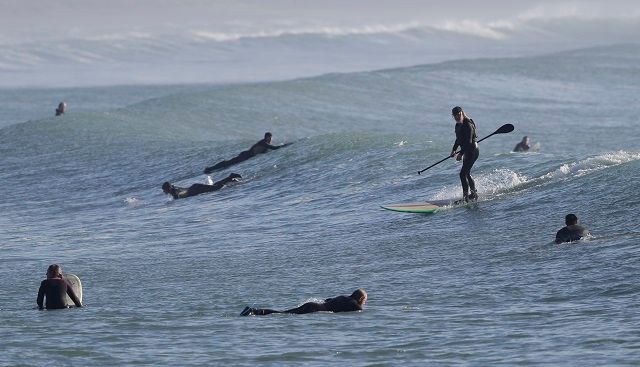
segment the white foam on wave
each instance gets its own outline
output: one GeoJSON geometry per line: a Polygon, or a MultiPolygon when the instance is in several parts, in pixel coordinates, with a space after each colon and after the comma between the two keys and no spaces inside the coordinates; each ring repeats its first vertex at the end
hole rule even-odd
{"type": "MultiPolygon", "coordinates": [[[[498,195],[522,184],[527,182],[528,178],[511,170],[503,168],[499,168],[487,173],[481,173],[473,176],[477,187],[479,196],[488,196],[492,197],[498,195]]],[[[431,199],[434,200],[445,200],[462,197],[462,190],[460,185],[452,185],[444,188],[437,192],[431,199]]]]}
{"type": "MultiPolygon", "coordinates": [[[[580,177],[611,167],[634,161],[640,160],[640,152],[635,152],[617,151],[598,155],[578,162],[561,164],[558,168],[550,172],[537,177],[528,177],[524,175],[505,168],[496,169],[488,173],[478,173],[473,175],[481,201],[483,197],[493,197],[526,187],[536,186],[541,185],[558,180],[562,180],[573,177],[580,177]]],[[[462,190],[459,184],[444,187],[429,199],[432,200],[445,200],[462,197],[462,190]]]]}
{"type": "Polygon", "coordinates": [[[557,169],[541,177],[542,179],[557,178],[562,178],[568,176],[580,177],[603,169],[633,161],[640,160],[640,152],[628,152],[620,150],[622,151],[603,154],[580,161],[572,163],[563,164],[557,169]]]}
{"type": "Polygon", "coordinates": [[[576,162],[562,164],[556,169],[550,172],[537,177],[529,177],[507,170],[498,170],[494,171],[505,171],[497,175],[481,175],[476,181],[479,187],[488,186],[484,188],[484,193],[495,195],[513,188],[534,186],[575,177],[581,177],[604,169],[633,161],[640,160],[640,152],[636,152],[616,151],[618,152],[605,153],[576,162]],[[498,179],[487,179],[493,176],[498,179]]]}
{"type": "Polygon", "coordinates": [[[393,24],[389,25],[379,24],[366,25],[354,27],[320,26],[283,29],[267,30],[247,32],[215,32],[204,30],[195,30],[190,32],[195,41],[211,40],[221,42],[237,41],[243,39],[270,38],[274,38],[286,36],[315,35],[331,37],[357,35],[394,34],[404,32],[424,26],[417,22],[409,22],[407,23],[393,24]]]}
{"type": "Polygon", "coordinates": [[[508,169],[502,168],[501,169],[497,169],[487,174],[480,175],[475,179],[476,185],[480,188],[479,193],[481,195],[493,195],[501,193],[518,186],[528,181],[527,177],[508,169]]]}
{"type": "Polygon", "coordinates": [[[483,38],[495,40],[501,40],[506,39],[508,35],[506,31],[512,30],[516,27],[513,23],[506,21],[485,23],[472,20],[457,20],[453,21],[448,21],[434,27],[440,30],[483,38]]]}
{"type": "Polygon", "coordinates": [[[128,206],[133,208],[138,207],[141,205],[142,205],[142,201],[134,197],[127,197],[124,201],[128,206]]]}

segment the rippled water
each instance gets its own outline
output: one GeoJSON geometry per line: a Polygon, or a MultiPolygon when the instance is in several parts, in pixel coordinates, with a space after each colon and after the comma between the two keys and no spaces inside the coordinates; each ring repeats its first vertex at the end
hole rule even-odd
{"type": "Polygon", "coordinates": [[[639,111],[638,48],[626,46],[575,51],[542,57],[465,61],[374,72],[332,75],[284,82],[222,86],[130,87],[33,91],[2,91],[13,103],[6,107],[0,139],[3,161],[0,176],[6,187],[1,203],[0,262],[8,272],[0,297],[2,364],[138,365],[272,365],[471,364],[634,365],[640,356],[638,192],[640,153],[636,135],[639,111]],[[458,165],[450,160],[418,176],[417,171],[447,155],[454,140],[450,107],[460,104],[475,119],[481,138],[508,121],[516,126],[515,133],[494,136],[480,144],[480,157],[473,170],[481,197],[477,204],[453,208],[431,215],[412,215],[383,211],[379,205],[459,196],[458,165]],[[243,175],[244,181],[215,193],[174,201],[162,194],[160,186],[165,179],[184,186],[208,180],[201,169],[250,147],[266,131],[273,131],[276,143],[295,142],[290,147],[257,157],[211,177],[216,180],[233,171],[243,175]],[[35,311],[36,290],[51,262],[83,279],[85,309],[43,312],[35,311]],[[360,286],[368,291],[370,299],[361,313],[238,317],[245,305],[286,309],[310,300],[350,293],[360,286]],[[553,245],[553,237],[571,211],[592,231],[593,237],[575,244],[553,245]],[[47,100],[53,105],[65,98],[73,108],[62,118],[37,119],[28,113],[47,100]],[[520,154],[510,152],[524,134],[539,144],[539,152],[520,154]],[[82,96],[83,103],[59,95],[82,96]]]}

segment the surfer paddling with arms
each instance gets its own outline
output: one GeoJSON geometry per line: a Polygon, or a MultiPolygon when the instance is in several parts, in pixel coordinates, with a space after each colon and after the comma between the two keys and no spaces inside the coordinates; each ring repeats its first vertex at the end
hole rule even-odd
{"type": "Polygon", "coordinates": [[[343,296],[343,295],[327,299],[322,303],[312,302],[308,302],[298,307],[284,311],[278,311],[270,309],[259,309],[247,307],[241,312],[241,316],[258,315],[266,315],[274,313],[305,314],[322,311],[335,312],[340,312],[361,311],[368,297],[367,293],[362,289],[358,289],[349,296],[343,296]]]}
{"type": "Polygon", "coordinates": [[[590,234],[589,230],[582,226],[578,224],[578,217],[574,214],[568,214],[565,218],[565,222],[566,226],[559,230],[556,235],[555,241],[556,245],[561,243],[577,241],[590,234]]]}
{"type": "Polygon", "coordinates": [[[47,279],[42,281],[38,292],[37,301],[38,308],[42,310],[43,308],[50,309],[61,309],[69,307],[66,302],[66,296],[67,294],[77,307],[82,307],[81,303],[70,284],[63,278],[61,267],[57,264],[53,264],[48,267],[47,274],[47,279]],[[43,303],[46,297],[46,304],[43,303]]]}
{"type": "Polygon", "coordinates": [[[286,146],[290,145],[290,143],[283,144],[278,146],[271,145],[272,138],[272,134],[270,132],[266,132],[263,139],[259,141],[255,144],[248,150],[242,152],[235,157],[229,160],[225,160],[218,163],[212,166],[205,168],[204,173],[206,174],[229,167],[238,163],[242,162],[259,154],[267,153],[270,150],[276,150],[286,146]]]}
{"type": "Polygon", "coordinates": [[[232,182],[237,182],[241,177],[241,175],[235,173],[231,173],[228,177],[216,182],[211,185],[202,184],[198,183],[192,185],[188,188],[184,188],[175,186],[168,182],[163,182],[162,189],[165,194],[169,194],[175,199],[185,198],[198,195],[204,193],[211,192],[219,190],[229,183],[232,182]]]}
{"type": "Polygon", "coordinates": [[[479,156],[479,151],[477,142],[476,127],[474,121],[467,116],[461,107],[457,106],[452,109],[452,116],[456,122],[455,127],[456,138],[449,157],[456,156],[456,160],[462,160],[463,164],[459,174],[462,186],[463,195],[463,199],[466,203],[470,200],[477,200],[477,193],[475,183],[470,174],[471,169],[479,156]],[[461,147],[460,152],[456,155],[456,148],[461,147]]]}

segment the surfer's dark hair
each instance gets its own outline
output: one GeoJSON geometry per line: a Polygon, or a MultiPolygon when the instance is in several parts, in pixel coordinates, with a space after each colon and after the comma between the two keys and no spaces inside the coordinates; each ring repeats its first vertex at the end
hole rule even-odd
{"type": "Polygon", "coordinates": [[[47,275],[51,274],[53,278],[54,277],[62,277],[62,269],[60,265],[56,264],[53,264],[49,266],[47,270],[47,275]]]}
{"type": "Polygon", "coordinates": [[[366,291],[363,291],[365,290],[360,288],[358,289],[352,293],[350,297],[355,300],[360,304],[362,304],[367,298],[368,297],[366,291]]]}
{"type": "Polygon", "coordinates": [[[272,133],[270,132],[266,132],[264,136],[265,139],[268,138],[272,137],[272,133]]]}
{"type": "Polygon", "coordinates": [[[459,113],[462,113],[463,118],[463,122],[465,120],[471,119],[468,116],[460,106],[455,106],[452,110],[452,116],[454,116],[459,113]]]}
{"type": "Polygon", "coordinates": [[[567,214],[565,218],[565,224],[568,225],[573,225],[577,224],[578,220],[577,216],[574,214],[567,214]]]}
{"type": "Polygon", "coordinates": [[[168,182],[164,182],[162,186],[162,188],[163,192],[168,193],[170,190],[171,184],[168,182]]]}

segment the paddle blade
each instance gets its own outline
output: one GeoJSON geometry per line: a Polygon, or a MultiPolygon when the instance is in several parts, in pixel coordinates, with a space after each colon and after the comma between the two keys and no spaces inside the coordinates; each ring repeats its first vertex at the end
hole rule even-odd
{"type": "Polygon", "coordinates": [[[502,126],[493,134],[498,134],[509,133],[513,131],[514,129],[514,125],[510,124],[506,124],[502,126]]]}

